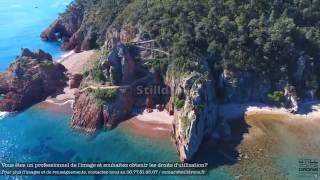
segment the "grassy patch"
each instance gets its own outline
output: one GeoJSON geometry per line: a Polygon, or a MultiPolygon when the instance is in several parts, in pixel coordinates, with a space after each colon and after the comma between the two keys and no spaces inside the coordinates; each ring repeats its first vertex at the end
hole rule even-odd
{"type": "Polygon", "coordinates": [[[185,100],[181,99],[177,99],[179,100],[176,100],[175,105],[178,110],[182,109],[183,108],[185,104],[185,100]]]}
{"type": "Polygon", "coordinates": [[[102,104],[106,102],[111,102],[115,100],[117,96],[117,89],[100,89],[92,90],[92,89],[90,90],[92,94],[96,101],[97,99],[98,101],[99,102],[97,103],[102,104]]]}
{"type": "Polygon", "coordinates": [[[272,92],[269,92],[267,95],[267,100],[270,102],[279,102],[283,100],[284,98],[284,92],[280,91],[276,91],[272,92]]]}

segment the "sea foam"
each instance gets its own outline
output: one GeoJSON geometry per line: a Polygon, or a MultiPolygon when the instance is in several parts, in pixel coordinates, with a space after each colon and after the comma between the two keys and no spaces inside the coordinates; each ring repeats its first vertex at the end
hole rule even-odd
{"type": "Polygon", "coordinates": [[[6,117],[11,113],[7,112],[1,112],[0,110],[0,120],[5,118],[6,117]]]}

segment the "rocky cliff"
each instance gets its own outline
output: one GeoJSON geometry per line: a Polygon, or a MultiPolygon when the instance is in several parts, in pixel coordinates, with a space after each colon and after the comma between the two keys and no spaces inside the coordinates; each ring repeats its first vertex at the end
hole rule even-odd
{"type": "Polygon", "coordinates": [[[129,0],[114,1],[112,0],[101,1],[97,1],[75,0],[68,6],[66,11],[59,16],[51,25],[42,32],[40,36],[43,40],[48,41],[53,41],[62,40],[62,48],[66,50],[74,50],[78,52],[85,50],[89,50],[100,46],[104,43],[105,39],[105,34],[108,27],[113,21],[118,13],[129,3],[129,0]]]}
{"type": "Polygon", "coordinates": [[[129,91],[119,91],[115,89],[104,89],[106,90],[98,89],[96,90],[92,89],[88,89],[87,91],[79,92],[76,96],[75,102],[73,108],[74,110],[71,122],[72,127],[84,131],[88,133],[92,133],[101,128],[111,129],[117,125],[128,116],[132,109],[134,99],[129,91]]]}
{"type": "MultiPolygon", "coordinates": [[[[82,128],[95,129],[99,127],[114,125],[124,119],[133,108],[150,108],[160,104],[165,104],[170,114],[174,115],[173,132],[173,138],[182,161],[190,161],[198,150],[200,145],[205,138],[219,138],[230,133],[227,122],[220,118],[217,112],[220,106],[227,104],[246,103],[254,102],[289,108],[294,112],[298,110],[298,103],[302,101],[319,99],[320,39],[318,28],[319,19],[313,4],[297,1],[292,3],[267,1],[258,2],[246,1],[232,1],[232,3],[218,3],[214,1],[185,1],[181,0],[155,1],[129,1],[97,0],[93,1],[77,0],[40,36],[46,40],[62,39],[64,49],[75,49],[79,51],[100,46],[104,54],[101,59],[100,66],[91,71],[92,76],[96,79],[101,86],[116,86],[129,85],[139,79],[143,79],[140,85],[145,86],[154,85],[168,87],[171,92],[162,97],[155,95],[139,95],[134,91],[139,83],[131,87],[131,95],[127,96],[121,94],[118,88],[116,100],[105,100],[98,104],[85,94],[79,94],[76,100],[73,125],[82,128]],[[130,52],[129,47],[138,50],[138,56],[130,52]],[[162,78],[156,78],[155,73],[150,79],[148,75],[155,71],[162,78]],[[87,117],[84,111],[92,111],[87,117]]],[[[101,94],[109,96],[110,92],[92,92],[88,94],[101,96],[101,94]]],[[[84,82],[89,80],[85,77],[84,82]]]]}
{"type": "Polygon", "coordinates": [[[181,78],[177,81],[174,76],[168,75],[167,81],[171,88],[173,96],[167,106],[168,107],[174,107],[173,137],[182,161],[189,161],[197,151],[204,137],[210,137],[216,125],[218,124],[217,113],[218,108],[215,91],[214,81],[202,74],[198,73],[192,73],[181,78]]]}
{"type": "Polygon", "coordinates": [[[49,96],[57,93],[62,90],[65,85],[65,73],[66,69],[61,64],[53,62],[51,55],[41,50],[36,52],[32,52],[27,49],[22,49],[22,53],[10,66],[6,71],[0,74],[0,94],[4,94],[4,98],[0,102],[0,111],[9,111],[9,112],[22,110],[30,106],[43,100],[49,96]]]}

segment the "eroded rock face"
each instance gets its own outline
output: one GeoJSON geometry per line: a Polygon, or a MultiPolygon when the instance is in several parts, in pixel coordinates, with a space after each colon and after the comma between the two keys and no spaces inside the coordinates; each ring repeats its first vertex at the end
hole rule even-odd
{"type": "Polygon", "coordinates": [[[184,105],[180,109],[172,104],[175,100],[171,99],[171,101],[167,107],[175,106],[174,111],[173,138],[180,156],[181,161],[190,161],[195,154],[198,150],[205,136],[210,136],[217,122],[217,107],[213,80],[211,80],[198,73],[193,73],[183,78],[182,78],[180,82],[175,82],[176,86],[181,88],[184,92],[179,92],[179,88],[175,88],[176,90],[175,92],[178,98],[177,92],[183,94],[181,101],[184,101],[184,105]]]}
{"type": "Polygon", "coordinates": [[[131,93],[126,93],[118,92],[116,99],[108,101],[102,103],[100,100],[96,99],[92,93],[86,92],[80,92],[76,97],[73,109],[74,111],[72,118],[71,124],[74,128],[90,133],[92,133],[101,128],[105,128],[109,129],[114,127],[128,116],[132,109],[134,101],[130,94],[131,93]]]}
{"type": "Polygon", "coordinates": [[[239,75],[235,75],[230,72],[231,71],[224,70],[224,71],[221,75],[219,85],[220,95],[223,99],[221,100],[225,103],[243,103],[251,101],[254,102],[261,102],[265,101],[265,98],[267,93],[271,88],[271,84],[270,80],[266,79],[259,78],[249,73],[244,73],[239,75]]]}
{"type": "Polygon", "coordinates": [[[30,106],[43,100],[49,96],[57,93],[62,90],[65,85],[66,76],[65,75],[66,69],[61,64],[53,62],[51,55],[41,50],[34,53],[27,49],[22,49],[22,53],[10,66],[4,73],[0,73],[0,94],[5,94],[4,99],[0,100],[0,111],[9,111],[9,112],[22,110],[30,106]]]}
{"type": "Polygon", "coordinates": [[[81,50],[87,50],[92,49],[90,42],[91,38],[89,37],[90,35],[89,30],[83,27],[81,27],[83,23],[85,8],[80,4],[75,3],[70,7],[69,12],[64,13],[45,30],[41,33],[40,37],[46,41],[56,41],[60,39],[62,40],[62,48],[65,50],[74,50],[79,53],[81,50]]]}
{"type": "Polygon", "coordinates": [[[82,130],[89,133],[94,132],[98,129],[102,127],[104,122],[103,118],[102,105],[96,102],[94,98],[89,94],[86,92],[80,92],[80,93],[76,95],[75,101],[73,109],[74,111],[71,122],[71,126],[76,129],[82,130]]]}
{"type": "Polygon", "coordinates": [[[115,84],[129,84],[134,79],[135,75],[135,63],[133,59],[125,45],[119,42],[116,42],[113,47],[107,58],[101,59],[100,65],[101,63],[104,68],[105,66],[105,73],[106,79],[108,79],[115,84]]]}
{"type": "Polygon", "coordinates": [[[137,25],[135,26],[131,24],[126,24],[122,26],[121,26],[120,30],[115,28],[110,28],[109,30],[106,34],[106,40],[105,44],[108,48],[112,48],[113,47],[115,42],[114,40],[116,39],[116,42],[128,43],[135,40],[135,39],[138,40],[140,39],[140,32],[139,28],[141,28],[137,25]]]}
{"type": "Polygon", "coordinates": [[[126,119],[128,117],[132,110],[134,105],[134,97],[132,96],[132,92],[129,90],[125,90],[127,91],[119,92],[117,99],[115,101],[104,104],[103,109],[104,123],[104,127],[109,129],[114,127],[122,121],[126,119]]]}

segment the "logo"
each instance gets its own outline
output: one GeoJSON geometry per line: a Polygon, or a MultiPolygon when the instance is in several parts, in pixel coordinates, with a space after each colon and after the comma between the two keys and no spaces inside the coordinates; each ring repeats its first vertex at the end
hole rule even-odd
{"type": "Polygon", "coordinates": [[[316,179],[316,180],[320,179],[319,174],[319,161],[314,159],[300,159],[298,162],[298,172],[300,177],[302,177],[310,179],[316,179]]]}
{"type": "Polygon", "coordinates": [[[150,86],[137,86],[137,87],[136,91],[137,95],[169,95],[170,93],[170,91],[169,87],[164,86],[152,85],[150,86]]]}

